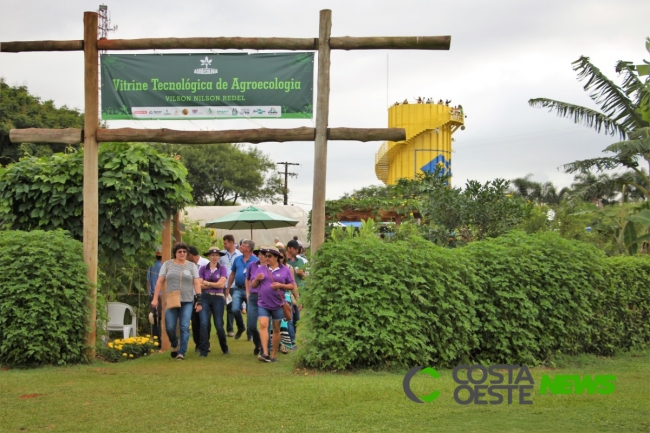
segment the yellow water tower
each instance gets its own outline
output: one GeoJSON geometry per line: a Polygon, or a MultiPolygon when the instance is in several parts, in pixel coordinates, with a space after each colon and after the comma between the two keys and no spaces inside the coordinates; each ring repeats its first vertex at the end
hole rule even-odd
{"type": "Polygon", "coordinates": [[[462,106],[454,107],[441,103],[410,103],[391,106],[388,112],[388,127],[393,128],[404,128],[406,132],[406,140],[397,142],[384,142],[376,154],[375,163],[375,171],[378,179],[387,184],[396,184],[398,179],[403,178],[414,179],[417,173],[432,172],[440,165],[446,173],[451,170],[452,134],[459,128],[464,129],[464,116],[462,106]]]}

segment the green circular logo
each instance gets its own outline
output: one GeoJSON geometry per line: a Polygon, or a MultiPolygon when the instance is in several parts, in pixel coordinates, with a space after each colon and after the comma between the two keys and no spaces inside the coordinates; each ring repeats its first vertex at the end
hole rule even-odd
{"type": "Polygon", "coordinates": [[[403,380],[403,388],[404,392],[409,399],[417,403],[422,403],[426,402],[429,403],[433,401],[440,395],[440,391],[434,391],[427,395],[418,397],[413,392],[410,387],[410,383],[412,378],[417,374],[421,372],[430,376],[434,378],[439,378],[440,376],[438,372],[434,369],[430,367],[417,366],[409,370],[406,374],[403,380]]]}

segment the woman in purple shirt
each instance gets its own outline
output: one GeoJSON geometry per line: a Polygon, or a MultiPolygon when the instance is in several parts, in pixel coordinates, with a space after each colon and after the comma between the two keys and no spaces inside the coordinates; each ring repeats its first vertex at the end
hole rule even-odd
{"type": "Polygon", "coordinates": [[[260,260],[256,262],[252,262],[247,270],[246,288],[247,298],[247,328],[250,330],[254,345],[254,349],[253,354],[256,356],[261,353],[261,339],[257,325],[259,316],[258,307],[258,292],[259,288],[252,288],[252,281],[257,274],[257,270],[262,266],[266,266],[266,259],[263,254],[260,254],[260,250],[267,247],[259,247],[252,252],[260,260]]]}
{"type": "Polygon", "coordinates": [[[276,247],[267,247],[259,252],[265,256],[267,265],[258,267],[255,275],[251,282],[252,289],[258,289],[258,308],[260,325],[261,353],[257,358],[262,362],[278,362],[276,356],[280,343],[280,321],[284,319],[283,305],[285,301],[285,290],[296,290],[296,285],[290,270],[287,266],[280,264],[278,258],[282,255],[276,247]],[[269,334],[268,329],[270,319],[273,323],[272,354],[268,355],[268,342],[269,334]]]}
{"type": "Polygon", "coordinates": [[[209,258],[210,263],[199,268],[199,277],[202,279],[201,284],[202,293],[201,297],[202,303],[202,309],[200,313],[200,357],[207,357],[210,348],[209,337],[209,331],[210,317],[212,314],[222,353],[229,354],[223,318],[226,304],[224,294],[224,288],[226,283],[227,273],[226,267],[218,263],[221,256],[225,255],[218,247],[211,247],[205,255],[209,258]]]}

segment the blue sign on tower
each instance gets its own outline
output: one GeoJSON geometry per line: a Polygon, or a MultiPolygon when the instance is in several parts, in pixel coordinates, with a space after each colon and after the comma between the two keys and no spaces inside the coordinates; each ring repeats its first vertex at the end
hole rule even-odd
{"type": "Polygon", "coordinates": [[[439,154],[437,157],[425,165],[421,167],[421,171],[431,174],[434,173],[438,166],[442,166],[441,175],[446,175],[450,170],[450,166],[451,162],[446,159],[443,154],[439,154]]]}

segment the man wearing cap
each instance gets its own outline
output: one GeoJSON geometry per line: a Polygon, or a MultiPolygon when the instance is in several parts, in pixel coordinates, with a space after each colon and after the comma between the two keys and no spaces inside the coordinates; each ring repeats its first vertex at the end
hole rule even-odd
{"type": "MultiPolygon", "coordinates": [[[[149,290],[149,303],[151,304],[154,294],[156,284],[158,280],[160,270],[162,266],[162,246],[157,246],[155,253],[156,262],[148,268],[147,275],[147,283],[149,290]]],[[[158,337],[160,342],[161,332],[160,325],[162,308],[153,308],[152,306],[150,314],[150,319],[152,326],[152,335],[158,337]]]]}
{"type": "MultiPolygon", "coordinates": [[[[235,248],[235,240],[234,236],[230,234],[223,235],[224,250],[221,251],[225,254],[220,259],[219,263],[227,268],[228,275],[229,279],[234,259],[238,256],[242,255],[242,252],[235,248]]],[[[232,302],[227,304],[227,328],[228,336],[231,337],[235,336],[233,327],[234,317],[232,310],[232,302]]],[[[240,327],[238,322],[238,331],[245,332],[245,328],[240,327]]]]}
{"type": "Polygon", "coordinates": [[[241,244],[239,250],[242,254],[234,259],[226,288],[226,297],[229,293],[232,297],[232,312],[237,325],[238,330],[235,335],[235,339],[239,339],[246,330],[243,320],[241,308],[243,303],[247,300],[245,283],[248,269],[252,263],[259,260],[252,253],[255,247],[255,243],[250,240],[244,240],[241,244]]]}
{"type": "MultiPolygon", "coordinates": [[[[193,308],[191,319],[192,334],[193,340],[195,344],[195,352],[200,352],[201,340],[201,333],[200,326],[201,328],[200,314],[193,308]]],[[[196,246],[188,246],[187,260],[193,262],[197,266],[197,270],[209,263],[210,261],[200,256],[199,252],[196,246]]],[[[207,332],[209,337],[211,329],[209,323],[207,332]]]]}
{"type": "MultiPolygon", "coordinates": [[[[298,240],[294,239],[288,242],[286,251],[287,259],[287,265],[292,267],[294,270],[295,278],[299,293],[305,285],[305,279],[307,276],[307,261],[302,258],[299,254],[302,248],[298,240]]],[[[292,305],[293,312],[292,321],[293,327],[289,327],[292,340],[292,349],[296,348],[295,339],[295,332],[300,316],[300,311],[301,307],[297,304],[292,305]]]]}

